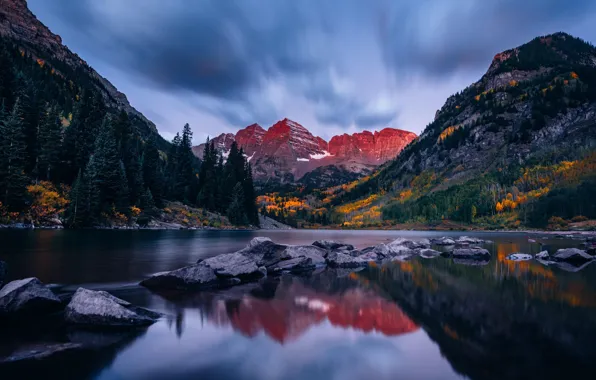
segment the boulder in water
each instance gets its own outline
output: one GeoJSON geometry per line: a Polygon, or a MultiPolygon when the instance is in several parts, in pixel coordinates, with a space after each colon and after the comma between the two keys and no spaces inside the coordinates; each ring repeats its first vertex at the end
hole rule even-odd
{"type": "Polygon", "coordinates": [[[5,285],[0,291],[0,315],[14,316],[19,315],[36,315],[53,312],[61,308],[62,304],[56,295],[36,278],[25,279],[13,281],[5,285]]]}
{"type": "Polygon", "coordinates": [[[151,289],[197,289],[221,286],[223,282],[216,276],[212,268],[202,263],[199,263],[171,271],[157,273],[144,280],[139,284],[151,289]]]}
{"type": "Polygon", "coordinates": [[[207,266],[212,269],[215,275],[219,277],[235,277],[241,279],[245,279],[262,277],[262,274],[254,261],[241,253],[235,252],[237,253],[224,254],[209,258],[199,263],[207,266]]]}
{"type": "Polygon", "coordinates": [[[152,324],[160,318],[160,314],[145,309],[134,307],[128,302],[120,299],[104,291],[94,291],[83,288],[79,288],[75,293],[67,307],[65,313],[65,320],[71,324],[98,327],[123,327],[146,326],[152,324]]]}
{"type": "Polygon", "coordinates": [[[590,255],[585,251],[575,248],[568,248],[564,249],[559,249],[551,258],[556,261],[574,261],[581,262],[588,261],[594,259],[594,257],[590,255]]]}
{"type": "Polygon", "coordinates": [[[550,259],[550,255],[549,255],[548,251],[545,250],[540,252],[535,255],[535,258],[541,260],[548,260],[550,259]]]}
{"type": "Polygon", "coordinates": [[[365,266],[368,264],[368,260],[363,259],[359,257],[354,257],[341,252],[333,252],[328,255],[326,259],[327,263],[330,267],[339,268],[356,268],[365,266]]]}
{"type": "Polygon", "coordinates": [[[482,248],[474,247],[468,248],[461,248],[453,250],[452,255],[454,258],[467,259],[487,259],[491,256],[488,250],[482,248]]]}
{"type": "Polygon", "coordinates": [[[324,266],[326,262],[325,257],[328,253],[326,250],[314,245],[303,245],[299,246],[288,246],[284,253],[293,259],[301,257],[305,257],[311,259],[312,263],[316,266],[324,266]]]}
{"type": "Polygon", "coordinates": [[[341,249],[350,250],[348,251],[354,250],[354,246],[350,244],[347,244],[330,240],[317,240],[319,241],[315,241],[312,245],[326,250],[337,250],[341,249]]]}

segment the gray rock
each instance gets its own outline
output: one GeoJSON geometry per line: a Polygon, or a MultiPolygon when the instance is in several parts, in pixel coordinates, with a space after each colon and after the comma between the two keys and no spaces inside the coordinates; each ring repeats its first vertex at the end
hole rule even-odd
{"type": "Polygon", "coordinates": [[[441,252],[431,249],[420,249],[416,251],[420,256],[420,257],[428,259],[435,258],[441,255],[441,252]]]}
{"type": "Polygon", "coordinates": [[[288,271],[293,273],[297,273],[301,272],[314,270],[316,267],[311,258],[302,256],[294,258],[288,260],[284,260],[278,263],[273,267],[271,267],[267,272],[276,273],[288,271]]]}
{"type": "Polygon", "coordinates": [[[336,250],[341,249],[350,250],[354,250],[354,246],[350,244],[345,244],[343,243],[330,240],[317,240],[319,241],[315,241],[312,245],[326,250],[336,250]]]}
{"type": "Polygon", "coordinates": [[[247,247],[237,252],[253,260],[258,267],[263,266],[267,268],[275,266],[278,263],[283,260],[287,260],[293,258],[285,251],[289,246],[277,244],[269,240],[261,238],[258,242],[255,237],[247,247]]]}
{"type": "Polygon", "coordinates": [[[65,320],[71,324],[101,327],[147,326],[155,322],[161,315],[144,309],[134,307],[129,303],[123,300],[119,299],[104,291],[94,291],[82,288],[78,288],[65,310],[65,320]]]}
{"type": "Polygon", "coordinates": [[[432,242],[433,244],[442,246],[446,246],[455,245],[455,241],[453,239],[446,237],[441,237],[443,238],[433,239],[432,242]]]}
{"type": "Polygon", "coordinates": [[[200,263],[178,269],[173,271],[156,273],[149,278],[139,284],[151,289],[196,289],[221,286],[221,282],[209,266],[200,263]]]}
{"type": "Polygon", "coordinates": [[[395,247],[405,247],[409,249],[430,248],[431,242],[427,239],[415,240],[411,240],[403,238],[399,238],[387,244],[387,246],[393,249],[395,247]]]}
{"type": "Polygon", "coordinates": [[[62,305],[59,299],[50,289],[45,286],[36,278],[29,278],[25,279],[13,281],[5,285],[0,291],[0,314],[15,315],[27,314],[28,315],[37,315],[52,312],[58,310],[62,305]]]}
{"type": "Polygon", "coordinates": [[[507,260],[514,261],[527,261],[532,259],[533,258],[532,255],[527,254],[517,252],[519,253],[515,253],[509,254],[506,258],[507,260]]]}
{"type": "Polygon", "coordinates": [[[585,251],[575,248],[569,248],[565,249],[559,249],[551,258],[556,261],[585,261],[592,260],[594,257],[590,255],[585,251]]]}
{"type": "Polygon", "coordinates": [[[488,250],[476,247],[472,247],[468,248],[461,248],[453,250],[452,255],[454,258],[469,259],[489,259],[491,255],[488,250]]]}
{"type": "Polygon", "coordinates": [[[454,242],[457,244],[483,244],[489,242],[488,240],[478,239],[480,238],[474,238],[466,236],[461,236],[454,242]]]}
{"type": "Polygon", "coordinates": [[[265,242],[272,242],[272,240],[270,238],[266,237],[256,237],[252,239],[247,246],[247,248],[251,248],[256,246],[265,242]]]}
{"type": "Polygon", "coordinates": [[[239,278],[262,277],[262,274],[259,270],[259,266],[251,259],[240,253],[236,252],[237,253],[223,254],[207,259],[200,263],[207,266],[212,269],[216,276],[223,277],[235,277],[239,278]]]}
{"type": "Polygon", "coordinates": [[[416,254],[414,250],[404,245],[395,244],[389,243],[391,244],[381,244],[374,247],[373,252],[377,254],[381,258],[393,257],[398,256],[411,255],[416,254]]]}
{"type": "Polygon", "coordinates": [[[541,260],[545,260],[545,261],[550,259],[550,255],[549,255],[548,251],[545,250],[540,252],[535,255],[535,258],[541,260]]]}
{"type": "Polygon", "coordinates": [[[0,287],[2,286],[6,277],[6,264],[4,261],[0,261],[0,287]]]}
{"type": "Polygon", "coordinates": [[[325,257],[328,253],[326,250],[314,245],[307,245],[305,246],[288,246],[285,253],[293,259],[301,257],[305,257],[311,259],[312,263],[316,266],[324,266],[326,262],[325,257]]]}
{"type": "Polygon", "coordinates": [[[368,260],[361,259],[360,257],[355,257],[339,252],[333,252],[328,255],[326,259],[327,263],[330,267],[339,268],[356,268],[365,266],[368,264],[368,260]]]}

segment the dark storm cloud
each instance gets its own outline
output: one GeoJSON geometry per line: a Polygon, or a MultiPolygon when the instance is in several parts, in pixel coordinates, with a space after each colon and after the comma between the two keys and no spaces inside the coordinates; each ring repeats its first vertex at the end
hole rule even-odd
{"type": "Polygon", "coordinates": [[[458,0],[451,1],[432,0],[423,0],[415,2],[399,2],[387,3],[388,7],[380,19],[379,28],[384,57],[388,65],[401,73],[413,71],[440,77],[447,76],[459,70],[474,69],[485,69],[493,56],[497,53],[520,45],[537,36],[562,31],[561,28],[569,28],[578,22],[594,19],[596,11],[596,2],[592,0],[458,0]]]}
{"type": "Polygon", "coordinates": [[[366,127],[383,126],[394,120],[398,112],[398,105],[375,105],[377,93],[361,94],[359,86],[366,85],[370,74],[364,67],[361,74],[335,68],[348,68],[357,57],[362,61],[377,59],[381,69],[397,78],[419,73],[442,80],[464,70],[480,70],[486,67],[495,53],[518,45],[537,35],[554,32],[594,17],[595,0],[421,0],[415,1],[365,0],[167,0],[28,0],[42,21],[51,16],[70,30],[66,39],[87,47],[88,60],[102,61],[133,77],[139,78],[158,90],[184,98],[197,95],[192,101],[201,110],[218,116],[237,126],[284,117],[284,110],[276,109],[275,94],[267,89],[272,84],[282,84],[288,93],[311,102],[312,112],[320,123],[344,126],[354,125],[366,127]],[[345,77],[353,83],[351,90],[340,84],[345,77]]]}

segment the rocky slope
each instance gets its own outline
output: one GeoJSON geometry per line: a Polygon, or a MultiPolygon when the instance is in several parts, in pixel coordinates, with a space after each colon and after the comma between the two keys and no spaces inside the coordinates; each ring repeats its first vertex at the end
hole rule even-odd
{"type": "MultiPolygon", "coordinates": [[[[302,179],[308,173],[308,184],[324,186],[336,183],[329,178],[329,173],[342,174],[334,178],[342,183],[370,173],[374,168],[393,158],[417,136],[413,133],[390,128],[374,132],[365,131],[351,135],[345,134],[333,137],[329,142],[311,133],[303,126],[289,119],[282,119],[266,130],[257,124],[252,125],[240,130],[234,135],[230,133],[222,134],[213,139],[214,144],[225,157],[234,140],[242,148],[253,166],[254,175],[257,180],[275,179],[284,182],[291,182],[302,179]],[[321,181],[318,180],[319,172],[322,176],[321,181]]],[[[193,152],[200,158],[203,154],[205,143],[193,148],[193,152]]]]}
{"type": "Polygon", "coordinates": [[[105,78],[98,73],[81,58],[62,43],[61,37],[53,33],[28,9],[26,0],[0,0],[0,37],[19,46],[22,52],[29,54],[41,64],[50,65],[58,75],[68,78],[75,76],[77,78],[85,77],[102,95],[105,103],[109,108],[121,110],[125,110],[131,118],[144,133],[154,134],[158,139],[162,148],[165,142],[158,134],[156,126],[143,115],[130,105],[126,96],[120,92],[105,78]]]}
{"type": "Polygon", "coordinates": [[[419,218],[426,221],[448,219],[469,222],[510,215],[513,228],[514,222],[545,227],[548,219],[554,215],[569,219],[578,215],[593,217],[596,210],[585,202],[589,188],[579,187],[583,195],[560,195],[548,204],[551,190],[573,188],[593,178],[596,146],[596,48],[563,32],[535,39],[524,45],[496,55],[485,75],[477,82],[449,98],[417,140],[404,149],[397,159],[389,162],[371,177],[340,194],[331,202],[331,206],[342,206],[352,214],[341,218],[347,221],[374,208],[378,210],[367,223],[378,223],[382,220],[404,222],[419,218]]]}

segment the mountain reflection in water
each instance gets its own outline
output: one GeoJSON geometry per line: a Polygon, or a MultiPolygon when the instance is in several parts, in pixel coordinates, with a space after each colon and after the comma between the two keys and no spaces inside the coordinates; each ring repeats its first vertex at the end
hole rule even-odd
{"type": "MultiPolygon", "coordinates": [[[[495,242],[486,246],[492,257],[484,261],[417,257],[410,260],[370,266],[361,270],[321,269],[309,275],[274,277],[224,290],[192,293],[153,293],[136,285],[138,274],[170,269],[196,260],[192,249],[176,249],[163,253],[159,247],[177,245],[185,234],[142,235],[139,244],[126,238],[121,245],[115,240],[109,243],[119,249],[96,250],[103,238],[83,246],[84,257],[68,252],[72,260],[62,260],[61,270],[46,273],[45,266],[54,253],[46,250],[15,250],[3,257],[16,273],[32,270],[44,280],[70,284],[90,272],[104,283],[83,285],[90,288],[106,290],[134,304],[163,312],[167,317],[148,328],[123,337],[111,334],[76,334],[62,327],[45,331],[43,326],[28,326],[25,333],[0,328],[0,379],[42,378],[51,373],[53,378],[128,379],[244,379],[257,380],[340,379],[344,380],[385,379],[593,379],[596,371],[596,265],[546,264],[536,261],[511,261],[506,258],[512,252],[536,253],[545,247],[528,243],[527,236],[511,234],[479,236],[495,242]],[[99,345],[85,352],[66,352],[14,366],[1,361],[3,356],[24,354],[48,344],[78,343],[99,345]],[[105,266],[100,272],[88,271],[99,263],[105,266]]],[[[233,250],[246,243],[217,234],[204,240],[189,235],[188,246],[203,244],[206,254],[233,250]]],[[[313,240],[312,231],[280,233],[279,241],[303,244],[313,240]]],[[[580,240],[544,238],[551,252],[559,248],[580,246],[580,240]]],[[[361,232],[364,245],[387,240],[387,236],[376,232],[361,232]]],[[[54,288],[60,293],[72,293],[78,284],[54,288]]],[[[353,241],[323,232],[317,232],[317,237],[353,241]]]]}
{"type": "MultiPolygon", "coordinates": [[[[327,320],[333,327],[350,328],[364,332],[377,332],[387,336],[395,336],[415,331],[419,328],[395,303],[381,297],[371,290],[357,287],[349,289],[342,293],[329,293],[319,292],[290,277],[280,279],[274,294],[271,298],[260,298],[251,294],[244,295],[237,299],[213,298],[202,295],[194,297],[187,297],[181,300],[187,307],[192,305],[200,308],[204,316],[212,323],[218,326],[230,326],[247,337],[254,337],[263,332],[272,339],[282,344],[296,340],[310,328],[327,320]]],[[[268,286],[275,280],[270,280],[268,286]]]]}

